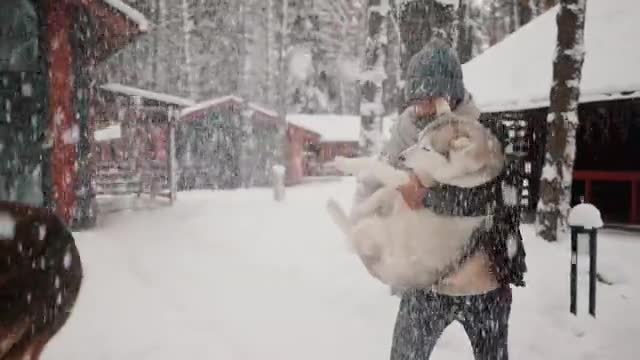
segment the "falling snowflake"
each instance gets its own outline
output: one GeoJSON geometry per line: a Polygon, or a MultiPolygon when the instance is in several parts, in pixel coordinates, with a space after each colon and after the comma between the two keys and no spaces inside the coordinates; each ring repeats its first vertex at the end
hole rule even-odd
{"type": "Polygon", "coordinates": [[[65,269],[69,269],[71,265],[72,261],[72,256],[70,251],[68,249],[67,252],[65,254],[63,261],[63,265],[65,269]]]}
{"type": "Polygon", "coordinates": [[[0,240],[12,240],[15,235],[15,220],[10,214],[6,213],[0,213],[0,240]]]}
{"type": "Polygon", "coordinates": [[[46,237],[46,233],[47,229],[46,230],[46,225],[42,224],[40,225],[39,226],[39,240],[42,241],[46,237]]]}

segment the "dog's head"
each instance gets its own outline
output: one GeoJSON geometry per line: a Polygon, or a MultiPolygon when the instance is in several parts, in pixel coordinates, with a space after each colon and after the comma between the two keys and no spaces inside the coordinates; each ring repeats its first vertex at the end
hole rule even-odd
{"type": "Polygon", "coordinates": [[[421,132],[415,145],[407,149],[400,155],[400,159],[406,167],[410,168],[425,184],[429,184],[429,179],[434,179],[441,183],[466,187],[473,187],[486,182],[496,177],[502,169],[504,161],[504,157],[500,143],[491,132],[476,121],[463,120],[451,114],[447,118],[430,125],[421,132]]]}

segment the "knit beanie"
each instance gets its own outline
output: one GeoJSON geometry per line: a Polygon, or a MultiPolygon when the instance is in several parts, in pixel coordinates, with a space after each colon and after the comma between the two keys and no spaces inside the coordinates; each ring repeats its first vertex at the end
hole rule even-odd
{"type": "Polygon", "coordinates": [[[444,41],[435,37],[427,43],[422,49],[412,57],[407,67],[405,89],[404,87],[405,101],[408,103],[428,97],[447,97],[455,101],[459,101],[463,100],[465,96],[465,92],[462,69],[456,54],[450,46],[444,41]]]}

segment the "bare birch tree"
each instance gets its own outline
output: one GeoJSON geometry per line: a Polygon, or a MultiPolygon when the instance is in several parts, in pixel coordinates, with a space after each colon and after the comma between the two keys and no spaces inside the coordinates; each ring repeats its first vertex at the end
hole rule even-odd
{"type": "Polygon", "coordinates": [[[572,176],[576,147],[576,130],[579,124],[578,113],[582,67],[584,59],[584,35],[586,0],[561,0],[557,20],[558,31],[556,52],[553,64],[553,82],[550,94],[550,105],[547,123],[548,132],[545,148],[545,157],[541,179],[540,198],[537,210],[537,232],[544,239],[548,241],[556,241],[566,229],[566,220],[570,204],[572,176]]]}

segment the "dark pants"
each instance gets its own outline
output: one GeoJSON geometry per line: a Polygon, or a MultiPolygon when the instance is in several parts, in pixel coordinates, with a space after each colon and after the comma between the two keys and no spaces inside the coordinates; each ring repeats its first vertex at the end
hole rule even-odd
{"type": "Polygon", "coordinates": [[[460,322],[468,335],[476,360],[508,360],[508,354],[507,342],[508,336],[508,322],[511,304],[511,290],[508,286],[481,295],[465,296],[450,296],[438,294],[427,290],[418,290],[408,291],[403,294],[395,325],[391,355],[391,360],[427,360],[432,352],[438,339],[447,326],[455,320],[460,322]]]}

